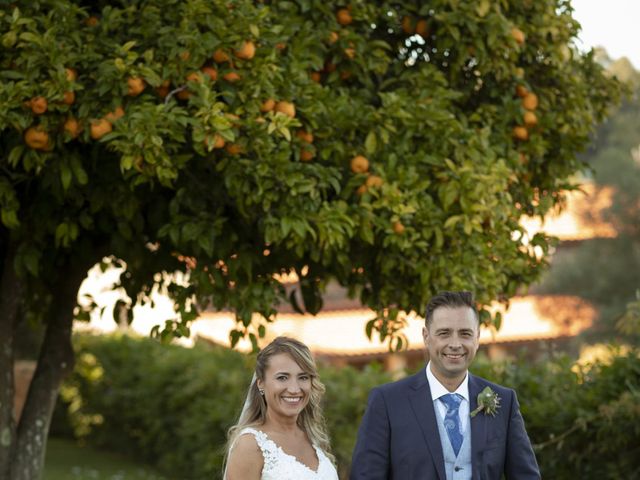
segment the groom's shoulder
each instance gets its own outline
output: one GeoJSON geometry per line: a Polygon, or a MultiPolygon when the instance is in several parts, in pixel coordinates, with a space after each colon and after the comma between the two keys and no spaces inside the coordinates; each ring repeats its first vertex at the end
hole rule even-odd
{"type": "Polygon", "coordinates": [[[408,389],[414,389],[421,383],[426,383],[426,376],[424,370],[420,370],[419,372],[407,376],[401,379],[377,386],[375,389],[385,394],[392,394],[404,391],[408,389]]]}

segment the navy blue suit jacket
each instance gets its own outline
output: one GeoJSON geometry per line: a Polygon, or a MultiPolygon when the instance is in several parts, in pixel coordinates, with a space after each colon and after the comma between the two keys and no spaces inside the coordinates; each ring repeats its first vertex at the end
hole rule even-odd
{"type": "MultiPolygon", "coordinates": [[[[369,401],[358,432],[358,436],[352,459],[351,480],[446,480],[443,452],[429,385],[424,369],[416,374],[396,382],[374,388],[369,395],[369,401]]],[[[541,478],[534,453],[519,410],[519,405],[514,391],[469,374],[470,411],[477,407],[477,396],[487,386],[491,387],[500,397],[500,407],[495,417],[481,412],[470,420],[471,427],[473,480],[500,480],[504,474],[508,480],[537,480],[541,478]]]]}

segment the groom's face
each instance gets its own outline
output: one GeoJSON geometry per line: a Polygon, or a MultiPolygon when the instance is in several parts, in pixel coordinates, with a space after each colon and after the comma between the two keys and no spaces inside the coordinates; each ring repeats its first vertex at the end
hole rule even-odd
{"type": "Polygon", "coordinates": [[[423,328],[423,339],[430,358],[432,371],[437,378],[442,381],[462,380],[477,351],[479,344],[479,326],[475,314],[471,308],[465,307],[439,307],[434,311],[432,320],[429,326],[423,328]]]}

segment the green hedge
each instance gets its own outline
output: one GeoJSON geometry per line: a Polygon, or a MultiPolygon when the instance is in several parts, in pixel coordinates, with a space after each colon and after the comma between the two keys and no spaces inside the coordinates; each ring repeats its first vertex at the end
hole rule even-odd
{"type": "MultiPolygon", "coordinates": [[[[229,350],[201,346],[191,349],[160,345],[154,341],[123,336],[94,337],[80,336],[75,341],[78,356],[75,373],[63,387],[55,429],[63,432],[65,420],[78,437],[98,446],[124,452],[156,466],[172,478],[197,479],[220,478],[226,431],[238,416],[251,374],[253,358],[229,350]]],[[[637,352],[611,351],[611,361],[581,367],[567,358],[558,358],[536,364],[524,361],[492,363],[480,357],[474,365],[473,372],[517,389],[523,414],[545,478],[619,479],[640,477],[640,357],[637,352]]],[[[359,422],[364,410],[368,393],[372,386],[390,381],[390,375],[374,365],[360,371],[350,368],[321,368],[321,377],[326,386],[325,411],[341,476],[346,478],[359,422]]]]}

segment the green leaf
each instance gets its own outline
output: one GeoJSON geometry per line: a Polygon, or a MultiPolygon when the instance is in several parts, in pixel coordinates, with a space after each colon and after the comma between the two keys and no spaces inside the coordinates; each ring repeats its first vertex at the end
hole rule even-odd
{"type": "Polygon", "coordinates": [[[11,151],[8,157],[8,162],[12,167],[16,167],[20,160],[25,149],[26,148],[22,145],[16,145],[11,151]]]}
{"type": "Polygon", "coordinates": [[[20,34],[19,38],[22,40],[40,45],[41,45],[42,41],[41,37],[38,36],[30,32],[24,32],[20,34]]]}
{"type": "Polygon", "coordinates": [[[61,168],[60,173],[62,186],[65,191],[68,190],[72,180],[72,172],[68,165],[65,162],[61,164],[61,168]]]}
{"type": "Polygon", "coordinates": [[[375,153],[377,146],[377,141],[376,136],[374,131],[370,131],[367,136],[365,140],[365,148],[367,152],[367,153],[371,155],[375,153]]]}
{"type": "Polygon", "coordinates": [[[81,163],[79,158],[74,156],[70,160],[71,166],[73,173],[77,180],[80,185],[86,185],[88,182],[88,176],[81,163]]]}
{"type": "Polygon", "coordinates": [[[17,214],[15,210],[11,210],[4,208],[2,208],[0,215],[2,222],[6,227],[10,229],[14,229],[20,226],[20,223],[17,217],[17,214]]]}
{"type": "Polygon", "coordinates": [[[460,215],[453,215],[453,216],[448,217],[444,224],[444,229],[450,229],[454,227],[462,218],[462,216],[460,215]]]}
{"type": "Polygon", "coordinates": [[[289,295],[289,301],[293,309],[298,313],[302,315],[305,313],[303,309],[299,306],[296,295],[296,289],[292,289],[291,293],[289,295]]]}
{"type": "Polygon", "coordinates": [[[491,3],[490,0],[481,0],[476,6],[476,12],[478,16],[482,18],[486,16],[486,15],[489,11],[491,7],[491,3]]]}
{"type": "Polygon", "coordinates": [[[126,43],[121,47],[122,51],[126,52],[130,50],[134,47],[136,46],[137,42],[133,40],[126,43]]]}

